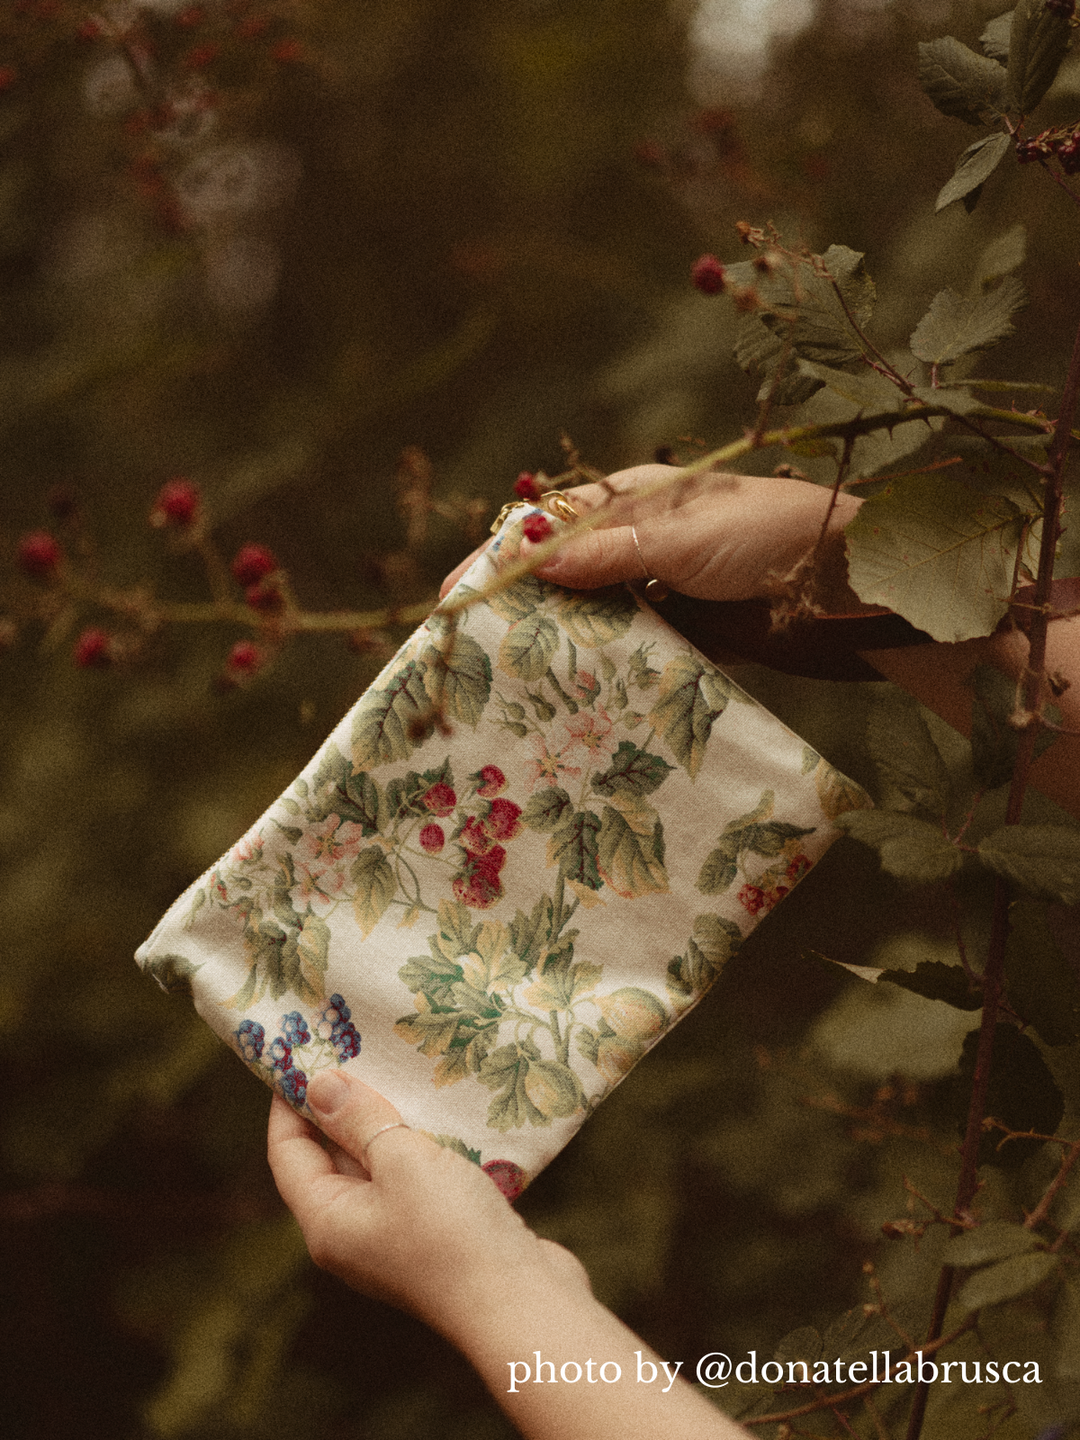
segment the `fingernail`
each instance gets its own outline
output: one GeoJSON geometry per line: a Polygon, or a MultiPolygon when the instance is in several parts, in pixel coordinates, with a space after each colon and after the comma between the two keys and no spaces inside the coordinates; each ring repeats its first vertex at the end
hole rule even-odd
{"type": "Polygon", "coordinates": [[[345,1076],[336,1071],[324,1071],[315,1076],[308,1086],[306,1097],[309,1105],[314,1111],[328,1116],[340,1109],[348,1097],[349,1085],[345,1076]]]}
{"type": "MultiPolygon", "coordinates": [[[[558,570],[562,562],[560,554],[555,554],[537,567],[537,573],[549,575],[558,570]]],[[[538,545],[524,537],[520,544],[520,558],[525,559],[529,558],[538,545]]]]}

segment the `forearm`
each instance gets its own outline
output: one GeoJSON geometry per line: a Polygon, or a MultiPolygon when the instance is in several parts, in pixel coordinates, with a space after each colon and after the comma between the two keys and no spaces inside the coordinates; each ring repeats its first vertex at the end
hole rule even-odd
{"type": "MultiPolygon", "coordinates": [[[[953,645],[943,644],[911,647],[907,649],[865,652],[864,657],[887,678],[902,687],[964,735],[970,735],[972,694],[968,681],[977,664],[992,664],[1013,679],[1019,679],[1027,659],[1028,643],[1019,632],[1010,632],[953,645]]],[[[1080,733],[1080,616],[1052,621],[1048,629],[1047,670],[1067,682],[1069,687],[1056,699],[1063,729],[1080,733]]],[[[1062,734],[1031,768],[1031,783],[1073,815],[1080,819],[1080,734],[1062,734]]]]}
{"type": "Polygon", "coordinates": [[[716,1409],[678,1373],[676,1361],[665,1363],[583,1287],[567,1288],[557,1276],[530,1274],[503,1277],[496,1291],[490,1287],[456,1308],[452,1320],[440,1328],[477,1370],[503,1410],[527,1440],[654,1440],[736,1440],[747,1433],[716,1409]]]}

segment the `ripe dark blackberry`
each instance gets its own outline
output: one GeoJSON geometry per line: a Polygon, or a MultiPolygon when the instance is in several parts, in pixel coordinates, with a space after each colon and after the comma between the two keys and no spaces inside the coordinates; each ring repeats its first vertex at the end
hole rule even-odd
{"type": "Polygon", "coordinates": [[[253,1063],[261,1057],[264,1049],[265,1035],[264,1027],[256,1022],[245,1018],[234,1033],[244,1060],[249,1063],[253,1063]]]}
{"type": "Polygon", "coordinates": [[[1066,174],[1071,175],[1080,172],[1080,136],[1074,134],[1059,143],[1055,148],[1057,157],[1062,169],[1066,174]]]}
{"type": "Polygon", "coordinates": [[[331,1035],[331,1042],[339,1058],[339,1062],[353,1058],[361,1052],[361,1037],[355,1026],[349,1021],[343,1021],[334,1025],[331,1035]]]}
{"type": "Polygon", "coordinates": [[[296,1068],[288,1068],[281,1076],[282,1093],[285,1099],[294,1105],[301,1106],[306,1102],[307,1078],[306,1073],[296,1068]]]}

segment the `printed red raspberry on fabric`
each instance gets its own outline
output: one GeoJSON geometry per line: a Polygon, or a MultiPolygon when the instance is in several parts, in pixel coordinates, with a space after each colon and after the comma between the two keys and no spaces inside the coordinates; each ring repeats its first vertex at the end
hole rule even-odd
{"type": "Polygon", "coordinates": [[[422,827],[419,834],[419,844],[428,853],[435,854],[442,850],[445,842],[445,837],[442,827],[434,822],[422,827]]]}
{"type": "Polygon", "coordinates": [[[188,527],[194,523],[200,509],[200,490],[195,483],[185,478],[177,477],[167,482],[160,490],[150,514],[150,523],[159,529],[171,524],[181,527],[188,527]]]}
{"type": "Polygon", "coordinates": [[[704,294],[713,295],[723,291],[726,284],[726,272],[724,266],[714,255],[704,254],[695,262],[691,270],[691,280],[694,287],[704,294]]]}
{"type": "Polygon", "coordinates": [[[276,556],[267,547],[253,543],[244,545],[237,553],[231,564],[231,571],[236,580],[245,587],[253,586],[265,577],[280,568],[276,556]]]}
{"type": "Polygon", "coordinates": [[[553,532],[551,521],[545,516],[540,514],[529,514],[523,521],[522,528],[525,538],[534,543],[541,543],[550,537],[553,532]]]}
{"type": "Polygon", "coordinates": [[[100,667],[110,663],[110,637],[103,631],[97,628],[87,628],[79,636],[73,648],[72,657],[74,664],[80,668],[100,667]]]}
{"type": "Polygon", "coordinates": [[[439,782],[429,788],[423,797],[423,802],[427,809],[439,817],[446,817],[452,812],[457,802],[456,793],[452,787],[444,782],[439,782]]]}
{"type": "Polygon", "coordinates": [[[483,826],[491,836],[499,840],[510,840],[520,832],[522,825],[520,818],[522,811],[520,806],[506,798],[499,798],[491,801],[490,807],[483,826]]]}
{"type": "Polygon", "coordinates": [[[493,1160],[483,1164],[481,1168],[493,1181],[508,1201],[512,1202],[524,1191],[526,1176],[521,1167],[514,1162],[506,1160],[493,1160]]]}
{"type": "Polygon", "coordinates": [[[505,788],[506,782],[504,774],[496,765],[486,765],[473,777],[477,783],[476,788],[477,794],[485,798],[491,798],[497,795],[505,788]]]}
{"type": "Polygon", "coordinates": [[[62,551],[59,543],[52,534],[46,531],[34,531],[26,534],[19,541],[17,553],[18,563],[25,573],[36,578],[44,578],[54,574],[62,558],[62,551]]]}

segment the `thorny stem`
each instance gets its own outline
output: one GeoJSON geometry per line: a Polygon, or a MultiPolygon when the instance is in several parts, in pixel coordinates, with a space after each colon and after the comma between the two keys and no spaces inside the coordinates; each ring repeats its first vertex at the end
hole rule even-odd
{"type": "Polygon", "coordinates": [[[1026,1217],[1024,1224],[1026,1228],[1034,1229],[1046,1219],[1052,1204],[1068,1177],[1073,1167],[1080,1158],[1080,1140],[1072,1143],[1062,1161],[1058,1173],[1047,1188],[1038,1204],[1026,1217]]]}
{"type": "MultiPolygon", "coordinates": [[[[884,1376],[893,1377],[897,1366],[889,1366],[883,1377],[876,1381],[870,1380],[839,1394],[819,1398],[800,1407],[784,1412],[775,1412],[763,1416],[742,1418],[740,1422],[746,1427],[788,1422],[808,1414],[834,1407],[871,1392],[887,1381],[884,1376]]],[[[896,1364],[908,1364],[917,1359],[920,1353],[925,1357],[951,1344],[974,1327],[974,1317],[969,1317],[958,1329],[932,1342],[928,1342],[909,1352],[896,1364]]]]}
{"type": "MultiPolygon", "coordinates": [[[[1009,791],[1005,823],[1014,826],[1020,821],[1037,736],[1040,729],[1052,581],[1063,500],[1064,476],[1071,432],[1080,394],[1080,329],[1078,325],[1056,426],[1045,466],[1044,514],[1029,640],[1029,654],[1022,681],[1024,709],[1032,718],[1021,733],[1009,791]]],[[[969,1209],[977,1188],[978,1158],[991,1072],[994,1040],[1003,989],[1005,953],[1009,931],[1009,886],[1000,876],[995,882],[990,936],[983,979],[984,1003],[954,1211],[958,1217],[969,1209]]],[[[953,1271],[947,1266],[941,1270],[927,1341],[931,1342],[940,1334],[950,1297],[953,1271]]],[[[928,1383],[920,1382],[914,1394],[906,1440],[919,1440],[928,1398],[928,1383]]]]}
{"type": "Polygon", "coordinates": [[[836,279],[830,276],[831,284],[848,321],[863,347],[873,355],[879,363],[874,363],[867,354],[863,357],[872,367],[896,385],[907,395],[911,395],[914,389],[911,382],[902,377],[866,335],[849,308],[842,291],[836,279]]]}

